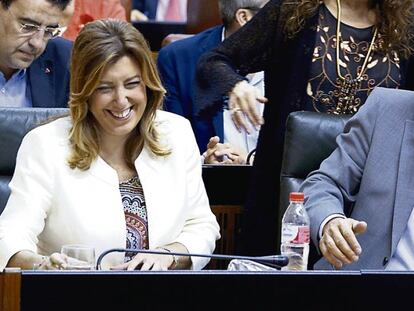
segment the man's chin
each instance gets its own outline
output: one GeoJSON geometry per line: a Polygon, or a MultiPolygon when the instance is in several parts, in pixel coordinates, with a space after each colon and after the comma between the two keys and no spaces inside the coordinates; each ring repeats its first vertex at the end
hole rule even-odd
{"type": "Polygon", "coordinates": [[[15,60],[14,67],[17,70],[25,69],[27,68],[33,63],[34,59],[34,58],[29,59],[31,60],[27,59],[20,59],[16,61],[15,60]]]}
{"type": "Polygon", "coordinates": [[[19,51],[18,55],[16,58],[16,65],[21,69],[29,67],[36,58],[37,57],[33,54],[31,54],[19,51]]]}

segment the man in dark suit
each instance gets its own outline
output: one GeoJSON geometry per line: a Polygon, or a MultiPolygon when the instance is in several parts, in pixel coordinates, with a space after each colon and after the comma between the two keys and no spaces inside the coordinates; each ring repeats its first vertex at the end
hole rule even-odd
{"type": "MultiPolygon", "coordinates": [[[[223,116],[225,119],[224,113],[218,113],[209,119],[200,119],[195,114],[194,92],[193,88],[197,62],[202,54],[216,47],[223,40],[236,31],[251,19],[258,10],[265,4],[268,0],[236,0],[232,1],[220,0],[219,7],[223,22],[223,26],[217,26],[204,31],[192,37],[174,42],[161,49],[158,55],[158,65],[162,80],[167,90],[165,105],[166,110],[183,116],[190,120],[201,154],[207,149],[205,163],[212,163],[222,162],[229,163],[244,163],[248,152],[255,147],[255,143],[248,146],[237,147],[231,144],[231,138],[227,139],[224,127],[223,116]],[[230,144],[220,144],[219,141],[226,141],[230,144]]],[[[252,80],[253,83],[261,84],[262,78],[252,80]]],[[[237,141],[248,140],[242,138],[237,141]]]]}
{"type": "Polygon", "coordinates": [[[57,37],[59,33],[59,23],[70,0],[0,0],[0,106],[7,107],[67,107],[69,87],[69,62],[72,43],[68,41],[57,37]]]}

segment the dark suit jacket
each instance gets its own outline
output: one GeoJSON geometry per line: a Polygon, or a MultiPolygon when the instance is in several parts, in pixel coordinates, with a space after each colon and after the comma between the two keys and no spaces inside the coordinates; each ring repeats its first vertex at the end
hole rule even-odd
{"type": "Polygon", "coordinates": [[[155,19],[157,10],[158,0],[133,0],[133,9],[136,9],[140,11],[146,15],[149,19],[155,19]]]}
{"type": "Polygon", "coordinates": [[[197,110],[195,106],[193,86],[195,78],[196,66],[201,55],[217,46],[221,41],[222,32],[223,26],[217,26],[206,30],[192,37],[174,42],[161,49],[158,55],[158,66],[164,85],[167,90],[167,94],[165,102],[165,110],[181,115],[190,120],[201,153],[205,151],[210,137],[217,135],[222,142],[224,138],[223,119],[223,115],[219,110],[212,118],[204,119],[197,118],[195,114],[197,110]]]}
{"type": "Polygon", "coordinates": [[[55,38],[57,39],[50,40],[43,54],[30,65],[28,69],[29,81],[31,91],[32,103],[33,107],[67,107],[69,90],[69,84],[70,76],[69,71],[70,55],[72,46],[72,42],[61,38],[55,38]]]}

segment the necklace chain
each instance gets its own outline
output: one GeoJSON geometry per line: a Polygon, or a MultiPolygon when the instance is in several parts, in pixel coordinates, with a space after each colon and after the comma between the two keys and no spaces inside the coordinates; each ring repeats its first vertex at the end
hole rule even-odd
{"type": "Polygon", "coordinates": [[[360,70],[357,74],[356,78],[351,78],[345,77],[341,74],[340,65],[340,59],[339,55],[341,44],[342,39],[340,30],[341,22],[341,5],[340,0],[336,0],[337,4],[337,16],[336,39],[336,68],[338,79],[338,83],[337,87],[339,88],[338,103],[336,108],[334,112],[336,114],[353,113],[357,112],[360,105],[360,101],[355,98],[357,91],[361,86],[362,77],[367,67],[370,56],[374,46],[377,35],[377,27],[375,27],[373,36],[370,44],[363,64],[360,70]]]}

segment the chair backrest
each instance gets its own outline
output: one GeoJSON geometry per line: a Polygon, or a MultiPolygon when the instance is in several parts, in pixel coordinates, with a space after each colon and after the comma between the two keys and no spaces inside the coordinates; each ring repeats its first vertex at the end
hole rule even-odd
{"type": "MultiPolygon", "coordinates": [[[[288,117],[286,127],[283,158],[281,172],[280,195],[279,203],[278,220],[279,230],[283,215],[289,203],[288,197],[290,192],[297,191],[302,182],[311,171],[318,169],[322,161],[329,156],[336,147],[336,138],[343,130],[345,123],[351,117],[348,115],[335,115],[312,112],[300,111],[291,113],[288,117]]],[[[310,257],[310,265],[312,265],[312,260],[310,257]]]]}
{"type": "Polygon", "coordinates": [[[16,156],[22,140],[26,133],[38,125],[56,117],[68,114],[70,110],[62,108],[0,108],[0,213],[2,212],[10,194],[10,190],[8,185],[14,172],[16,156]]]}
{"type": "Polygon", "coordinates": [[[222,23],[219,12],[218,4],[218,0],[188,0],[187,5],[187,18],[186,33],[191,34],[195,34],[200,32],[208,28],[218,25],[222,23]]]}

